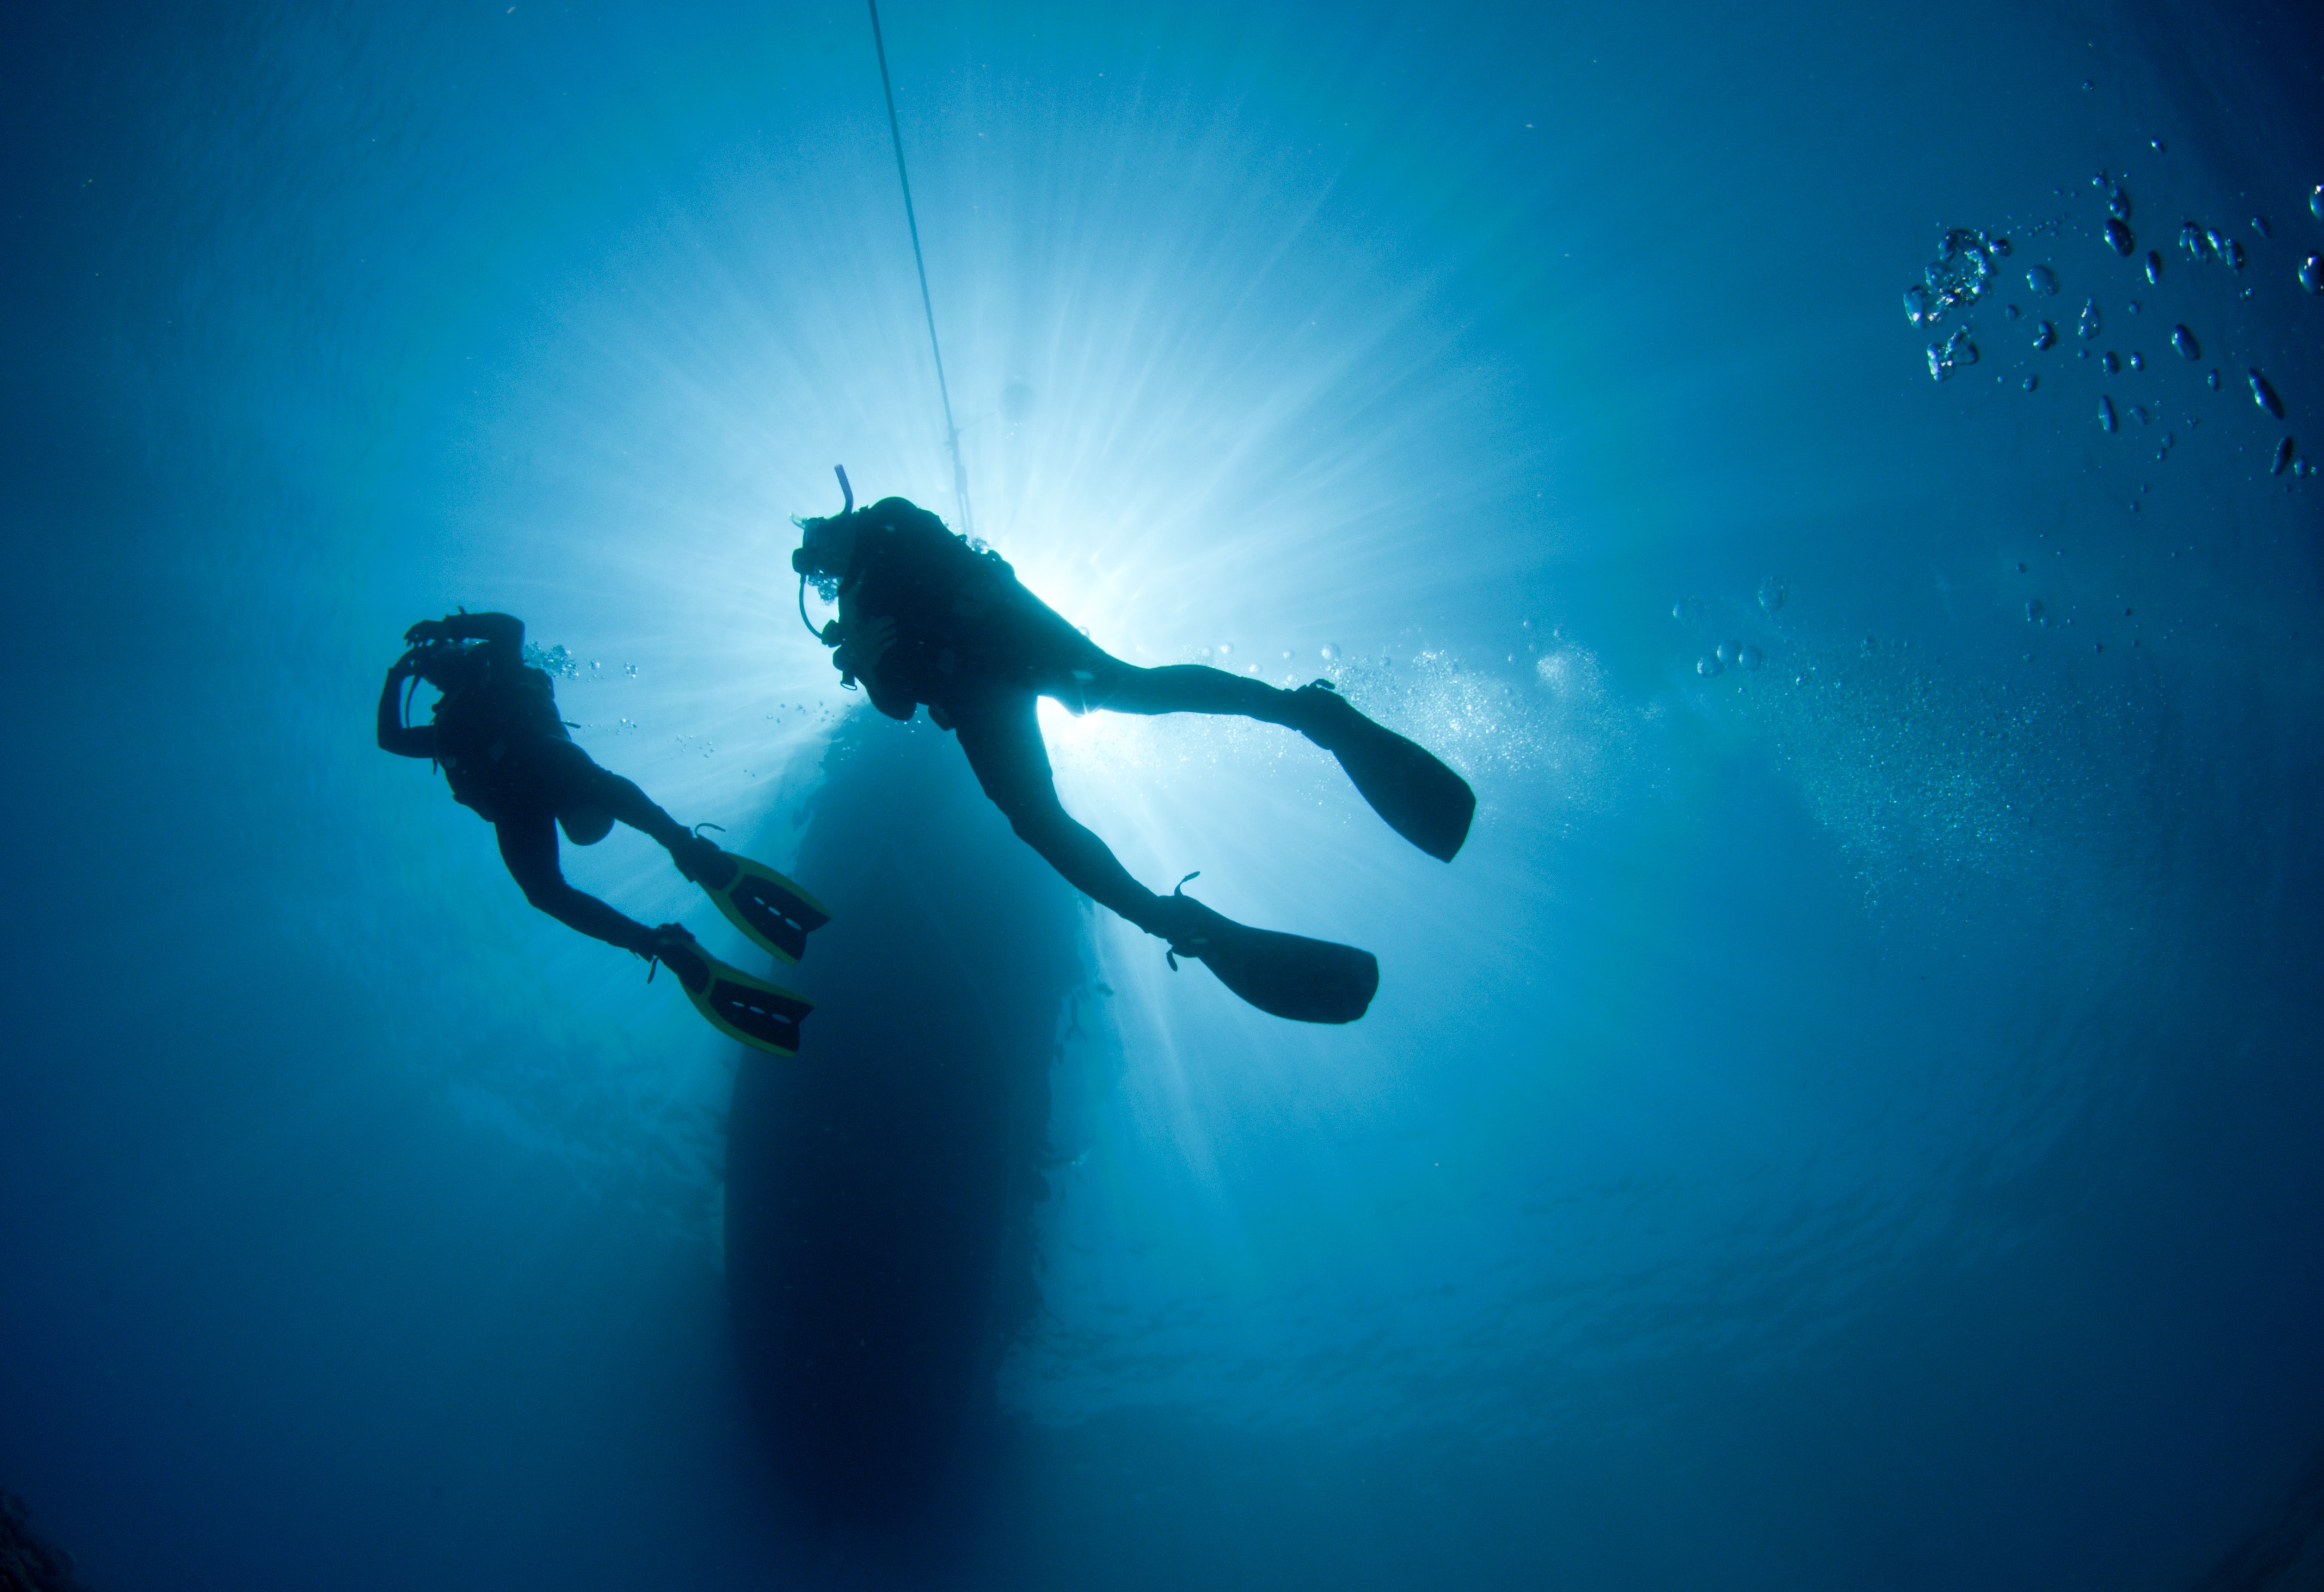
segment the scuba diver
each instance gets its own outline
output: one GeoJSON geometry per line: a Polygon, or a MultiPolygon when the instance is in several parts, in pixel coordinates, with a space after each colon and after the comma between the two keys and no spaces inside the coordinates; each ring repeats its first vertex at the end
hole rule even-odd
{"type": "Polygon", "coordinates": [[[558,828],[576,845],[595,845],[620,821],[659,842],[685,878],[699,885],[739,929],[780,960],[796,963],[810,933],[830,915],[789,879],[682,826],[632,782],[605,770],[573,742],[556,706],[549,674],[525,662],[523,621],[508,614],[462,612],[410,627],[406,652],[389,668],[377,707],[377,743],[387,752],[434,761],[446,774],[455,799],[494,825],[503,859],[531,905],[580,932],[642,957],[669,967],[703,1016],[729,1036],[763,1050],[794,1055],[810,1001],[710,957],[685,927],[674,923],[649,928],[566,881],[559,865],[558,828]],[[441,694],[428,725],[408,723],[409,680],[424,679],[441,694]]]}
{"type": "Polygon", "coordinates": [[[1367,719],[1323,679],[1294,691],[1197,664],[1143,668],[1110,656],[1022,585],[1001,557],[950,532],[936,514],[896,496],[858,510],[843,468],[841,513],[800,521],[804,544],[793,554],[803,621],[807,583],[838,604],[839,615],[818,633],[849,687],[860,681],[881,713],[908,722],[924,703],[936,725],[955,734],[981,785],[1017,833],[1080,891],[1168,945],[1172,968],[1182,955],[1203,961],[1234,993],[1265,1011],[1296,1020],[1342,1024],[1361,1017],[1378,986],[1376,958],[1356,948],[1240,925],[1177,889],[1159,896],[1135,880],[1100,838],[1066,814],[1058,798],[1037,716],[1037,698],[1047,695],[1077,715],[1094,708],[1140,714],[1189,712],[1246,717],[1292,728],[1333,753],[1376,812],[1416,846],[1449,862],[1467,837],[1476,798],[1461,777],[1420,747],[1367,719]]]}

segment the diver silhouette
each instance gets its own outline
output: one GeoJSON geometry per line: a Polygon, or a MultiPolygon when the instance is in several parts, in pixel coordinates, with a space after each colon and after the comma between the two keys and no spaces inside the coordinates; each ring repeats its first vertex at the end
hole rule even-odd
{"type": "Polygon", "coordinates": [[[1077,889],[1170,946],[1171,955],[1201,959],[1240,998],[1277,1016],[1314,1022],[1348,1022],[1362,1015],[1378,986],[1376,959],[1356,948],[1235,925],[1178,889],[1160,896],[1134,879],[1104,842],[1062,807],[1037,717],[1037,699],[1047,695],[1077,714],[1094,709],[1148,715],[1184,712],[1244,717],[1288,727],[1333,753],[1378,814],[1417,847],[1448,862],[1464,842],[1474,811],[1474,794],[1458,775],[1420,747],[1367,719],[1323,679],[1293,691],[1198,664],[1141,667],[1111,656],[1026,588],[1001,557],[952,533],[935,514],[898,496],[856,509],[844,470],[838,473],[846,504],[838,515],[805,520],[792,567],[806,581],[839,604],[839,616],[818,633],[848,686],[860,681],[881,713],[908,722],[924,703],[936,725],[954,734],[982,787],[1022,838],[1077,889]]]}
{"type": "Polygon", "coordinates": [[[796,1053],[798,1022],[812,1007],[802,998],[712,959],[681,924],[648,927],[566,881],[560,868],[558,829],[577,846],[603,841],[617,821],[645,833],[666,848],[681,874],[708,893],[725,916],[762,947],[788,962],[799,959],[807,934],[829,916],[789,879],[682,826],[632,782],[602,768],[572,741],[558,711],[549,674],[524,661],[522,620],[499,612],[461,613],[410,626],[405,653],[389,668],[377,707],[377,743],[389,753],[432,760],[443,769],[455,799],[493,824],[503,861],[532,906],[581,933],[669,967],[702,1014],[733,1038],[780,1054],[796,1053]],[[404,681],[423,678],[441,694],[428,725],[406,722],[404,681]]]}

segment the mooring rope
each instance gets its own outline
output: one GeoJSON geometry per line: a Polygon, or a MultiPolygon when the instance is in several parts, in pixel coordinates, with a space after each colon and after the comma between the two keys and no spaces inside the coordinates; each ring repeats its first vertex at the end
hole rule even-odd
{"type": "Polygon", "coordinates": [[[924,258],[911,197],[892,87],[875,0],[867,0],[902,192],[947,430],[947,443],[953,464],[961,535],[973,536],[964,470],[960,447],[960,432],[954,421],[941,356],[924,258]]]}

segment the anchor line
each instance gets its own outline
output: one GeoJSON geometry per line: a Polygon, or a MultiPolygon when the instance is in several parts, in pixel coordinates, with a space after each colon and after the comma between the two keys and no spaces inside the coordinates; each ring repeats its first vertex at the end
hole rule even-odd
{"type": "Polygon", "coordinates": [[[925,264],[908,181],[892,87],[875,0],[867,0],[899,173],[945,417],[962,535],[973,536],[966,482],[960,447],[960,433],[954,419],[941,354],[925,264]]]}

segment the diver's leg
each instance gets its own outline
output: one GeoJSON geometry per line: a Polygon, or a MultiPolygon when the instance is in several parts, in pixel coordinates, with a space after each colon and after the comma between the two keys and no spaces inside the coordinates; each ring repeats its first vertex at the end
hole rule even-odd
{"type": "Polygon", "coordinates": [[[498,820],[495,828],[503,860],[532,906],[581,933],[642,955],[651,952],[654,933],[562,879],[554,816],[545,809],[498,820]]]}
{"type": "Polygon", "coordinates": [[[1406,840],[1448,862],[1465,842],[1475,811],[1475,795],[1465,780],[1426,750],[1366,717],[1341,696],[1330,680],[1319,680],[1296,690],[1277,690],[1254,678],[1192,664],[1140,669],[1091,647],[1068,676],[1083,695],[1079,706],[1098,706],[1135,713],[1188,712],[1240,715],[1290,727],[1334,756],[1369,805],[1406,840]]]}
{"type": "Polygon", "coordinates": [[[1100,652],[1078,666],[1074,675],[1089,674],[1085,700],[1088,706],[1136,714],[1151,715],[1182,712],[1242,717],[1297,728],[1296,694],[1273,687],[1258,679],[1201,665],[1176,665],[1142,668],[1100,652]]]}
{"type": "Polygon", "coordinates": [[[1160,899],[1130,875],[1101,839],[1065,812],[1055,790],[1053,774],[1039,732],[1035,695],[1021,690],[997,688],[960,692],[945,704],[960,742],[982,788],[1009,820],[1014,832],[1078,889],[1135,925],[1152,933],[1160,899]]]}
{"type": "Polygon", "coordinates": [[[688,879],[719,888],[731,879],[733,865],[724,861],[720,848],[712,841],[696,835],[652,801],[637,784],[600,767],[582,749],[569,741],[558,741],[544,750],[545,782],[554,810],[562,813],[576,808],[591,808],[612,814],[614,819],[650,836],[671,853],[674,862],[688,879]],[[726,878],[706,877],[723,870],[726,878]]]}

